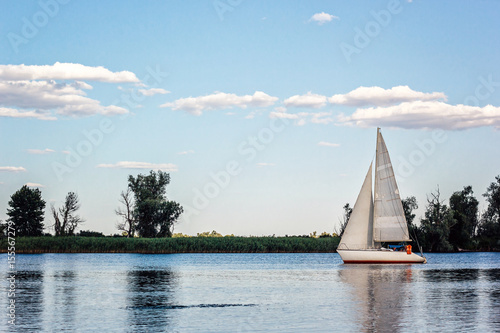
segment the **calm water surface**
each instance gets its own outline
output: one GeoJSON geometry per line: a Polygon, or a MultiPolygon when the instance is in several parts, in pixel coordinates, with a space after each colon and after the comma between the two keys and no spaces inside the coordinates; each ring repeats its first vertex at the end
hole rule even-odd
{"type": "Polygon", "coordinates": [[[188,254],[166,255],[112,254],[50,254],[17,256],[16,297],[16,326],[7,325],[7,255],[0,255],[0,274],[2,278],[0,304],[2,311],[1,331],[42,332],[68,331],[125,332],[330,332],[334,331],[355,332],[500,332],[500,253],[469,253],[465,254],[427,254],[429,263],[425,265],[343,265],[338,254],[188,254]]]}

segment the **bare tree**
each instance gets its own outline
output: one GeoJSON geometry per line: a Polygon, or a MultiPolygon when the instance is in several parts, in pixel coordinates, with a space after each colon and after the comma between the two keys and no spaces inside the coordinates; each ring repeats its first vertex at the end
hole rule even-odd
{"type": "Polygon", "coordinates": [[[134,205],[132,192],[128,187],[126,192],[123,191],[121,192],[119,201],[124,207],[120,207],[115,210],[116,215],[120,216],[122,220],[121,222],[118,222],[116,226],[118,230],[123,231],[127,233],[127,238],[133,236],[135,231],[134,205]]]}
{"type": "Polygon", "coordinates": [[[69,192],[65,199],[64,205],[61,208],[57,209],[52,204],[51,210],[55,223],[54,222],[55,235],[58,236],[73,235],[77,227],[85,221],[79,216],[75,214],[80,207],[79,200],[77,194],[73,192],[69,192]]]}
{"type": "Polygon", "coordinates": [[[453,217],[453,213],[448,206],[444,204],[444,200],[440,200],[440,191],[438,186],[436,193],[431,193],[431,198],[427,197],[427,205],[425,213],[425,217],[420,220],[421,229],[425,235],[424,240],[425,242],[423,247],[424,251],[435,252],[449,252],[453,250],[453,246],[450,244],[449,239],[450,229],[455,225],[456,221],[453,217]]]}
{"type": "Polygon", "coordinates": [[[339,219],[340,224],[340,228],[335,227],[334,229],[334,233],[336,233],[339,237],[343,237],[342,236],[349,220],[350,216],[352,212],[352,208],[351,208],[349,203],[347,203],[343,206],[344,212],[342,219],[342,220],[339,219]]]}

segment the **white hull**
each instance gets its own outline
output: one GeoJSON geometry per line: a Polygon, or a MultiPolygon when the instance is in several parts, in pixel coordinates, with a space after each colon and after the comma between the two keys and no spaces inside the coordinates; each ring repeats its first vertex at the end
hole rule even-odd
{"type": "Polygon", "coordinates": [[[405,251],[394,251],[373,249],[371,250],[337,250],[344,263],[411,263],[426,263],[425,257],[420,256],[414,253],[409,254],[405,251]]]}

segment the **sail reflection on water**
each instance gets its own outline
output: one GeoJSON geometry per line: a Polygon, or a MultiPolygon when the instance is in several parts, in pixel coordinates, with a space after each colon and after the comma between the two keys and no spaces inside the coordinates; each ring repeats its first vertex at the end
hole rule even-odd
{"type": "Polygon", "coordinates": [[[359,324],[359,331],[366,332],[395,332],[400,331],[400,324],[404,319],[408,306],[406,301],[407,295],[406,287],[412,278],[412,270],[410,266],[400,266],[393,268],[382,265],[353,265],[344,267],[338,271],[342,282],[350,286],[352,291],[353,299],[356,305],[352,319],[359,324]]]}

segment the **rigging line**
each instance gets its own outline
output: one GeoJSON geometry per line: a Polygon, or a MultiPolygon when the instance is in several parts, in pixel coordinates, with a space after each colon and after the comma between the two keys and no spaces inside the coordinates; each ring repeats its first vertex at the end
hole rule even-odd
{"type": "Polygon", "coordinates": [[[414,237],[420,252],[422,257],[423,257],[423,252],[421,247],[418,241],[418,238],[416,234],[415,230],[413,230],[414,237]]]}

